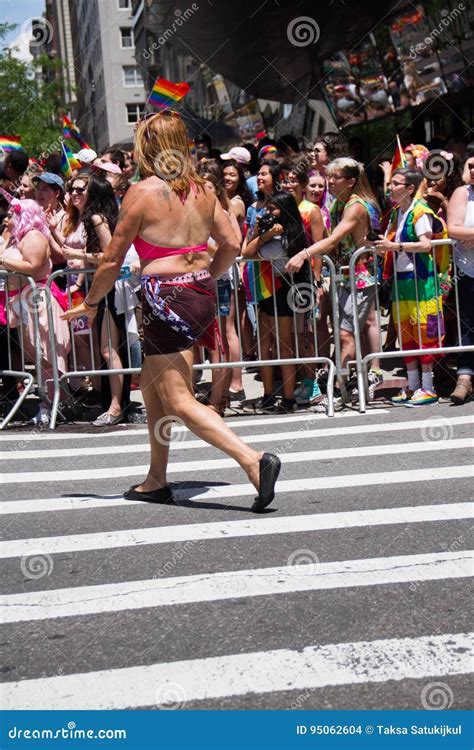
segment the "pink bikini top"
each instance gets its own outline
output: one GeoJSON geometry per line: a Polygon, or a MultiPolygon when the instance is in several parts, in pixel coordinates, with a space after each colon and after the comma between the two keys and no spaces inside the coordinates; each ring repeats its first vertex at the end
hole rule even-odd
{"type": "Polygon", "coordinates": [[[207,251],[208,248],[207,243],[196,246],[192,246],[180,248],[165,247],[152,244],[137,236],[134,241],[134,246],[141,260],[153,260],[188,253],[193,253],[207,251]]]}

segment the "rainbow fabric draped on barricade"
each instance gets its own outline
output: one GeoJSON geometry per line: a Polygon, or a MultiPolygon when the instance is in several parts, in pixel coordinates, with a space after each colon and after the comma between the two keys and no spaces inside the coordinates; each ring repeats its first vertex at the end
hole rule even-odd
{"type": "Polygon", "coordinates": [[[273,278],[271,261],[262,260],[247,263],[243,273],[243,283],[248,301],[254,303],[267,299],[273,295],[281,286],[281,281],[276,274],[273,278]]]}

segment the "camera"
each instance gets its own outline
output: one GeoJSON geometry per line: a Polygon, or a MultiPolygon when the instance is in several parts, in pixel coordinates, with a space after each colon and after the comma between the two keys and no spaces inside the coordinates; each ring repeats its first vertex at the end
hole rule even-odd
{"type": "Polygon", "coordinates": [[[266,213],[258,218],[258,230],[260,235],[264,233],[273,227],[278,221],[276,217],[269,213],[266,213]]]}

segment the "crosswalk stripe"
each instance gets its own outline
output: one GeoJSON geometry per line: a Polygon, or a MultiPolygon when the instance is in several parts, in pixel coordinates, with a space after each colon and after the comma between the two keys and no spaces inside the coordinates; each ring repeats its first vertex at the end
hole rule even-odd
{"type": "MultiPolygon", "coordinates": [[[[473,422],[472,417],[457,417],[449,420],[422,420],[381,424],[370,424],[364,423],[337,428],[309,429],[304,425],[295,431],[246,435],[242,438],[249,443],[276,442],[290,442],[301,439],[381,433],[420,429],[426,433],[427,440],[435,443],[438,439],[438,430],[442,440],[451,437],[453,427],[457,425],[469,424],[473,422]]],[[[139,452],[148,452],[149,448],[148,441],[138,444],[128,444],[124,446],[111,445],[98,447],[88,446],[82,448],[41,450],[35,451],[23,451],[14,449],[1,454],[1,460],[10,460],[32,458],[55,458],[92,455],[103,455],[139,452]]],[[[209,444],[201,440],[179,439],[179,428],[174,438],[172,432],[171,450],[188,450],[204,447],[209,448],[209,444]]],[[[89,437],[93,435],[64,435],[65,438],[76,437],[89,437]]],[[[304,420],[306,425],[311,424],[314,420],[304,420]]],[[[134,431],[128,431],[127,436],[138,433],[134,431]]],[[[44,439],[50,439],[55,436],[44,435],[44,439]]],[[[294,420],[288,420],[288,424],[292,424],[294,420]]],[[[19,440],[18,445],[23,441],[19,440]]]]}
{"type": "Polygon", "coordinates": [[[384,525],[449,521],[473,518],[473,503],[450,503],[435,505],[415,506],[293,516],[276,518],[261,518],[254,520],[215,522],[112,531],[102,531],[94,533],[12,540],[0,543],[0,559],[39,554],[59,554],[147,545],[269,535],[375,526],[384,525]]]}
{"type": "MultiPolygon", "coordinates": [[[[134,436],[148,435],[147,428],[128,429],[128,425],[124,424],[115,425],[113,431],[105,432],[99,429],[94,429],[89,433],[82,432],[72,433],[66,433],[61,431],[53,432],[39,432],[37,428],[29,432],[2,433],[2,441],[21,443],[33,441],[47,441],[54,440],[58,441],[69,440],[81,440],[99,438],[120,438],[134,436]]],[[[235,420],[226,420],[226,424],[231,428],[291,422],[297,422],[312,421],[316,422],[327,421],[327,415],[311,412],[300,414],[280,416],[276,415],[267,416],[261,415],[256,418],[248,418],[243,416],[235,420]]],[[[335,414],[333,419],[340,419],[359,418],[359,413],[344,411],[335,414]]],[[[386,415],[390,410],[378,408],[369,412],[364,416],[376,417],[386,415]]],[[[189,432],[188,428],[182,425],[174,425],[173,432],[189,432]]]]}
{"type": "MultiPolygon", "coordinates": [[[[350,448],[318,450],[292,453],[281,453],[281,463],[296,463],[316,462],[324,460],[345,460],[356,457],[392,455],[396,451],[397,455],[436,451],[457,450],[474,447],[474,438],[461,438],[452,440],[434,441],[426,441],[413,443],[380,445],[367,445],[350,448]]],[[[46,471],[16,472],[0,474],[0,484],[22,484],[42,482],[64,482],[99,479],[108,479],[112,471],[114,477],[125,477],[148,473],[148,465],[133,465],[102,468],[73,469],[46,471]]],[[[173,463],[168,466],[168,473],[187,473],[237,467],[236,462],[230,458],[219,459],[199,460],[173,463]]],[[[115,453],[114,449],[110,448],[110,453],[115,453]]]]}
{"type": "Polygon", "coordinates": [[[396,583],[470,577],[473,572],[474,553],[466,550],[452,552],[423,554],[351,560],[305,565],[289,565],[271,568],[225,571],[209,574],[161,578],[160,574],[168,573],[167,567],[175,567],[170,559],[153,579],[5,595],[0,597],[3,623],[8,623],[139,609],[237,598],[329,589],[391,584],[396,583]]]}
{"type": "Polygon", "coordinates": [[[278,691],[304,691],[336,686],[444,677],[467,674],[472,670],[472,633],[450,633],[441,635],[340,643],[307,646],[302,650],[283,649],[237,654],[33,679],[4,683],[3,710],[106,710],[148,707],[180,708],[185,702],[214,699],[248,694],[260,694],[278,691]]]}
{"type": "MultiPolygon", "coordinates": [[[[326,491],[332,489],[361,486],[377,486],[404,483],[439,481],[450,481],[457,479],[472,478],[474,471],[470,465],[434,467],[412,470],[403,470],[388,472],[366,472],[362,474],[353,474],[286,480],[279,480],[276,487],[278,495],[316,490],[326,491]]],[[[0,504],[0,515],[51,511],[89,509],[98,507],[107,508],[115,506],[138,506],[140,502],[124,500],[122,496],[112,495],[95,497],[90,494],[83,497],[62,497],[5,501],[0,504]]],[[[250,483],[244,484],[227,484],[210,487],[200,492],[193,488],[182,487],[176,491],[177,503],[187,500],[194,502],[205,501],[225,500],[230,498],[254,496],[256,491],[250,483]]],[[[109,469],[109,476],[113,473],[115,469],[109,469]]]]}

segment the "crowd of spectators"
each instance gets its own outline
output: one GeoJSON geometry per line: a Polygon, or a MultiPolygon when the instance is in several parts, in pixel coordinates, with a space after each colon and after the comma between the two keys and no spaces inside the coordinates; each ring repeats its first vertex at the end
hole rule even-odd
{"type": "MultiPolygon", "coordinates": [[[[404,148],[405,167],[393,168],[389,152],[377,164],[365,165],[360,160],[360,143],[347,141],[340,132],[322,134],[307,148],[292,136],[235,146],[221,153],[205,133],[194,141],[198,173],[211,185],[241,241],[242,259],[217,280],[217,317],[222,340],[222,353],[195,349],[195,362],[245,361],[250,369],[254,360],[334,357],[334,346],[340,341],[342,367],[355,360],[354,319],[357,315],[364,354],[378,353],[380,348],[409,350],[474,344],[474,150],[459,138],[427,145],[409,144],[404,148]],[[353,253],[366,247],[355,266],[357,300],[352,296],[348,270],[353,253]],[[337,284],[339,330],[335,330],[330,283],[337,284]],[[454,252],[441,243],[433,251],[430,240],[454,239],[454,252]],[[332,258],[338,277],[331,282],[324,256],[332,258]],[[383,338],[379,310],[385,310],[383,338]]],[[[0,270],[10,272],[0,278],[0,370],[19,370],[23,355],[31,366],[35,361],[35,333],[32,306],[25,303],[25,283],[19,273],[33,278],[39,291],[38,315],[41,356],[41,398],[34,424],[49,424],[54,368],[61,374],[74,371],[77,375],[63,382],[63,398],[88,392],[103,408],[93,425],[111,426],[128,418],[131,390],[138,387],[138,377],[118,372],[108,376],[80,377],[80,371],[141,368],[141,333],[140,263],[134,247],[130,247],[120,276],[89,330],[86,319],[67,324],[60,313],[84,298],[92,276],[84,270],[96,268],[114,232],[123,198],[131,183],[140,179],[132,151],[116,148],[99,155],[87,148],[78,153],[82,167],[65,180],[54,154],[41,167],[23,151],[12,151],[5,156],[0,175],[0,270]]],[[[327,365],[293,364],[260,367],[262,394],[255,407],[259,411],[292,413],[305,406],[326,410],[327,365]]],[[[407,387],[391,398],[394,405],[423,406],[438,401],[436,378],[449,373],[446,360],[433,353],[405,357],[407,387]]],[[[201,398],[222,415],[231,402],[246,404],[241,367],[213,369],[209,393],[201,398]]],[[[465,351],[457,355],[457,379],[449,390],[452,402],[459,405],[471,399],[474,353],[465,351]]],[[[23,388],[22,379],[0,373],[2,402],[6,410],[23,388]]],[[[379,360],[373,357],[368,376],[370,398],[384,382],[379,360]]],[[[350,376],[337,383],[355,401],[359,395],[350,376]]],[[[211,237],[207,248],[212,256],[219,249],[211,237]]]]}

